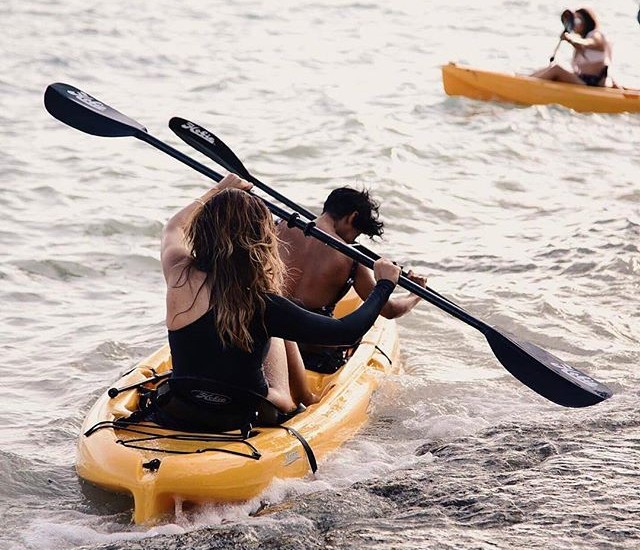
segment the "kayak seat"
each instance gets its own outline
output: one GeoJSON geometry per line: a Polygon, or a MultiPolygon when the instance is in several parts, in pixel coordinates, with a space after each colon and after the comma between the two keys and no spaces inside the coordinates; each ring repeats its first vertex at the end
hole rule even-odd
{"type": "Polygon", "coordinates": [[[305,406],[301,405],[294,411],[285,414],[263,396],[250,390],[212,379],[202,379],[190,377],[172,377],[158,385],[155,395],[151,400],[152,420],[168,428],[194,432],[224,432],[238,430],[247,438],[254,426],[274,426],[282,424],[303,410],[305,406]]]}

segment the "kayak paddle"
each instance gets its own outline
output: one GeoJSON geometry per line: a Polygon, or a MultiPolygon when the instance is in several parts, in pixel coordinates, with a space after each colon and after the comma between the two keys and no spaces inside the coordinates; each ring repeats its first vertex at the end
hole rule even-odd
{"type": "MultiPolygon", "coordinates": [[[[178,117],[172,117],[169,122],[169,128],[185,142],[230,172],[234,173],[252,183],[267,194],[298,212],[309,220],[314,220],[316,215],[275,190],[252,175],[233,151],[218,137],[206,129],[188,120],[178,117]]],[[[378,254],[359,243],[351,245],[374,260],[381,258],[378,254]]],[[[448,300],[433,289],[427,289],[443,299],[448,300]]],[[[402,271],[402,275],[406,277],[406,273],[402,271]]]]}
{"type": "MultiPolygon", "coordinates": [[[[454,304],[401,276],[399,285],[430,302],[483,333],[497,358],[509,372],[526,385],[541,395],[558,404],[569,407],[583,407],[593,405],[610,397],[612,393],[609,388],[531,343],[518,341],[512,336],[473,317],[454,304]]],[[[72,86],[61,83],[48,85],[44,97],[45,107],[51,115],[66,124],[86,133],[108,137],[135,137],[155,147],[215,181],[221,181],[221,175],[147,133],[143,126],[88,94],[72,86]]],[[[289,226],[301,229],[305,234],[316,238],[369,268],[373,267],[374,260],[353,247],[349,246],[317,228],[313,222],[304,222],[297,212],[291,213],[263,199],[272,213],[286,221],[289,226]]]]}
{"type": "MultiPolygon", "coordinates": [[[[569,10],[564,10],[561,15],[561,21],[564,27],[563,35],[565,31],[566,32],[570,32],[573,30],[574,22],[574,17],[573,13],[569,10]]],[[[561,37],[549,61],[552,63],[562,42],[562,38],[561,37]]]]}
{"type": "MultiPolygon", "coordinates": [[[[413,282],[403,273],[398,284],[403,287],[470,325],[484,334],[496,356],[509,372],[536,392],[561,405],[577,407],[593,404],[609,397],[612,393],[608,388],[540,348],[531,343],[518,341],[510,334],[476,319],[450,300],[428,287],[423,288],[413,282]],[[564,380],[557,380],[559,372],[564,374],[564,380]],[[576,385],[582,389],[575,390],[576,385]]],[[[312,220],[315,215],[265,184],[252,175],[232,150],[218,137],[210,131],[190,121],[174,116],[169,122],[169,126],[180,138],[227,170],[246,179],[268,194],[312,220]]],[[[361,245],[355,245],[359,250],[373,260],[378,259],[379,255],[361,245]]]]}

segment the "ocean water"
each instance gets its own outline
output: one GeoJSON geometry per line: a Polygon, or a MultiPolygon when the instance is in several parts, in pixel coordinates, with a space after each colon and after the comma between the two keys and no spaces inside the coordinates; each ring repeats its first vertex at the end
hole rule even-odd
{"type": "MultiPolygon", "coordinates": [[[[5,68],[0,77],[0,283],[2,422],[0,426],[0,548],[16,549],[227,547],[264,548],[636,548],[640,546],[640,415],[638,407],[640,240],[640,115],[578,114],[562,107],[522,107],[447,97],[442,90],[439,65],[454,61],[496,70],[527,72],[544,65],[556,45],[564,3],[550,0],[433,1],[169,2],[164,0],[94,4],[75,0],[4,0],[0,5],[3,35],[0,47],[5,68]],[[425,302],[399,321],[404,371],[386,381],[371,402],[371,420],[360,434],[323,463],[315,478],[275,483],[258,501],[228,508],[211,506],[178,513],[173,522],[149,529],[131,525],[130,502],[80,483],[74,471],[75,444],[83,417],[95,399],[121,373],[165,342],[163,282],[159,262],[159,235],[165,219],[212,184],[203,177],[137,140],[90,137],[58,123],[42,108],[44,88],[56,80],[73,84],[142,123],[152,134],[189,153],[166,126],[171,116],[181,116],[209,128],[230,145],[253,174],[311,210],[318,210],[331,188],[348,183],[368,187],[381,202],[386,237],[372,248],[429,276],[429,285],[486,322],[508,328],[610,385],[616,396],[595,407],[574,411],[551,404],[521,385],[499,365],[481,334],[425,302]],[[261,500],[271,504],[256,515],[261,500]]],[[[638,4],[630,0],[592,1],[614,46],[615,76],[623,85],[640,87],[638,4]]],[[[570,47],[562,45],[557,58],[567,61],[570,47]]]]}

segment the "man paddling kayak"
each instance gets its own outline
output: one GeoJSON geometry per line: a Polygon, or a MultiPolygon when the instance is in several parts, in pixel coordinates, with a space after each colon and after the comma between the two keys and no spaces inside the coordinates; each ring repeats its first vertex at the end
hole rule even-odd
{"type": "MultiPolygon", "coordinates": [[[[338,301],[345,296],[352,286],[362,299],[366,299],[376,284],[371,271],[344,255],[314,239],[306,238],[302,232],[282,223],[277,226],[280,240],[280,254],[290,274],[285,281],[284,294],[308,310],[331,317],[338,301]]],[[[365,191],[356,190],[349,187],[341,187],[331,192],[324,204],[322,214],[314,220],[317,227],[345,243],[351,244],[362,234],[372,237],[383,235],[383,223],[378,219],[379,204],[365,191]]],[[[300,344],[300,349],[306,367],[321,372],[333,372],[345,362],[344,349],[300,344]]],[[[420,302],[420,298],[412,293],[388,299],[380,314],[389,319],[399,317],[409,312],[420,302]]],[[[409,271],[408,277],[422,287],[426,287],[426,278],[409,271]]]]}
{"type": "Polygon", "coordinates": [[[612,46],[601,31],[598,18],[593,10],[589,8],[581,8],[573,12],[569,31],[565,28],[560,38],[573,46],[574,50],[571,69],[568,69],[557,63],[552,63],[548,66],[533,73],[530,76],[542,79],[596,87],[609,86],[618,87],[611,78],[608,78],[612,59],[612,46]]]}

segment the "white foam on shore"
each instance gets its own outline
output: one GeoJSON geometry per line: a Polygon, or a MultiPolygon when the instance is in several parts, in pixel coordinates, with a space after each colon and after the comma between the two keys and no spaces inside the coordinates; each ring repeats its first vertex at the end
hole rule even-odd
{"type": "Polygon", "coordinates": [[[133,530],[121,530],[121,525],[104,522],[104,519],[96,516],[88,516],[78,513],[72,513],[72,520],[69,514],[59,518],[59,522],[52,518],[48,520],[37,520],[31,523],[28,529],[24,530],[21,535],[21,541],[17,541],[11,550],[58,550],[88,545],[94,545],[125,541],[137,540],[158,535],[173,535],[185,532],[184,528],[174,523],[164,524],[147,529],[137,528],[133,530]]]}

